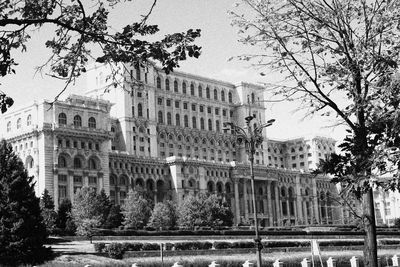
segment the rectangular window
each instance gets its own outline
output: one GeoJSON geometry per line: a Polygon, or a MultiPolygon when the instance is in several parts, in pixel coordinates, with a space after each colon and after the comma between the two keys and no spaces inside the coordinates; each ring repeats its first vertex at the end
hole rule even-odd
{"type": "Polygon", "coordinates": [[[171,99],[167,99],[166,101],[166,105],[169,106],[171,106],[171,99]]]}
{"type": "Polygon", "coordinates": [[[211,114],[211,109],[212,111],[211,107],[207,107],[207,113],[211,114]]]}
{"type": "Polygon", "coordinates": [[[89,184],[97,184],[97,177],[91,176],[89,176],[89,184]]]}
{"type": "Polygon", "coordinates": [[[137,92],[137,97],[141,98],[142,97],[142,93],[141,92],[137,92]]]}
{"type": "MultiPolygon", "coordinates": [[[[66,199],[67,197],[67,186],[65,185],[60,185],[58,186],[59,200],[61,200],[66,199]]],[[[62,201],[58,201],[60,202],[62,201]]]]}
{"type": "Polygon", "coordinates": [[[219,115],[219,108],[215,108],[215,115],[219,115]]]}
{"type": "Polygon", "coordinates": [[[175,108],[179,108],[180,106],[180,102],[179,101],[175,101],[175,108]]]}
{"type": "Polygon", "coordinates": [[[158,98],[158,105],[162,105],[163,101],[163,99],[162,98],[158,98]]]}
{"type": "Polygon", "coordinates": [[[140,151],[144,152],[144,146],[140,146],[140,151]]]}
{"type": "Polygon", "coordinates": [[[227,114],[227,110],[225,109],[222,110],[222,115],[225,117],[227,114]]]}
{"type": "Polygon", "coordinates": [[[196,111],[196,104],[192,104],[192,111],[196,111]]]}
{"type": "Polygon", "coordinates": [[[188,103],[186,102],[183,103],[183,107],[186,111],[188,108],[188,103]]]}
{"type": "Polygon", "coordinates": [[[82,183],[82,176],[74,176],[73,179],[74,183],[82,183]]]}
{"type": "Polygon", "coordinates": [[[200,108],[199,106],[200,112],[204,112],[204,106],[200,106],[200,108]]]}
{"type": "Polygon", "coordinates": [[[59,174],[58,177],[58,182],[61,183],[66,183],[67,181],[67,175],[63,175],[59,174]]]}

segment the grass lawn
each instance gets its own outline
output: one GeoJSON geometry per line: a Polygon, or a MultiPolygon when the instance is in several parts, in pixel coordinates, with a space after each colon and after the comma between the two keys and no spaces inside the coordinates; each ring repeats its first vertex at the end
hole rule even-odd
{"type": "MultiPolygon", "coordinates": [[[[217,263],[222,263],[220,267],[229,266],[240,266],[246,260],[250,260],[255,263],[255,254],[249,254],[216,255],[178,256],[164,258],[164,265],[162,265],[160,257],[127,258],[122,260],[116,260],[105,257],[95,255],[76,252],[70,252],[70,254],[56,257],[53,261],[40,265],[42,267],[58,266],[66,267],[91,265],[92,266],[130,266],[135,263],[145,267],[160,266],[172,266],[174,262],[180,262],[186,267],[208,266],[213,261],[217,261],[217,263]]],[[[312,259],[310,252],[301,252],[289,253],[280,252],[276,253],[263,253],[263,261],[265,266],[272,266],[272,262],[278,259],[283,262],[285,267],[300,266],[300,261],[304,258],[312,259]]],[[[348,259],[353,256],[362,257],[362,251],[333,251],[327,252],[323,251],[322,255],[324,262],[329,256],[338,259],[338,267],[345,266],[350,266],[348,259]]],[[[395,254],[400,255],[400,250],[383,250],[379,253],[382,260],[382,266],[390,265],[391,261],[389,259],[395,254]],[[388,265],[385,258],[388,259],[388,265]]],[[[320,266],[319,261],[315,261],[316,267],[320,266]]]]}

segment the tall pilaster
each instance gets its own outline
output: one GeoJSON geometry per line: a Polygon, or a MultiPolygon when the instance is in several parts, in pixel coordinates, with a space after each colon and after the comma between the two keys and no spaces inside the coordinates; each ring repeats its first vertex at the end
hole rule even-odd
{"type": "Polygon", "coordinates": [[[234,181],[234,189],[235,207],[235,223],[238,225],[240,222],[240,201],[238,180],[236,178],[234,181]]]}
{"type": "Polygon", "coordinates": [[[303,197],[301,193],[301,182],[300,175],[296,175],[296,196],[297,214],[296,219],[298,224],[299,221],[305,222],[304,221],[305,214],[304,216],[303,214],[302,199],[303,197]]]}
{"type": "Polygon", "coordinates": [[[272,205],[272,201],[271,194],[272,196],[271,186],[271,182],[269,181],[267,181],[267,198],[268,212],[269,222],[269,226],[273,226],[273,216],[272,205]]]}
{"type": "Polygon", "coordinates": [[[276,182],[274,187],[275,193],[275,204],[277,224],[278,226],[282,225],[281,216],[281,210],[280,205],[281,205],[279,196],[279,192],[278,183],[276,182]]]}

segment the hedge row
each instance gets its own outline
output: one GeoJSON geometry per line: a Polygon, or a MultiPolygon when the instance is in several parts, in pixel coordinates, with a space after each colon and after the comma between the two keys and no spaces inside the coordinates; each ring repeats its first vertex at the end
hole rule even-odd
{"type": "MultiPolygon", "coordinates": [[[[220,249],[236,249],[255,248],[255,243],[252,241],[240,241],[236,242],[216,241],[214,243],[208,242],[190,241],[186,242],[166,243],[164,249],[167,250],[197,250],[220,249]]],[[[93,245],[96,252],[105,252],[111,257],[120,259],[125,251],[154,251],[160,249],[160,243],[154,243],[129,242],[121,243],[111,243],[108,245],[100,242],[93,245]]],[[[310,241],[263,241],[262,244],[264,248],[272,248],[305,247],[310,247],[310,241]]],[[[356,246],[363,245],[363,240],[333,240],[329,241],[320,241],[319,244],[321,247],[334,246],[356,246]]],[[[400,244],[400,240],[381,240],[381,244],[400,244]]]]}
{"type": "MultiPolygon", "coordinates": [[[[208,236],[212,235],[225,236],[250,236],[254,235],[254,230],[172,230],[158,231],[136,230],[118,230],[102,229],[98,229],[95,235],[100,236],[169,236],[208,236]]],[[[269,236],[283,236],[287,235],[292,236],[311,236],[334,235],[364,235],[364,232],[358,231],[307,231],[296,229],[291,230],[287,229],[276,228],[260,231],[260,235],[269,236]]],[[[400,231],[390,230],[392,231],[379,231],[378,234],[387,235],[400,235],[400,231]]]]}

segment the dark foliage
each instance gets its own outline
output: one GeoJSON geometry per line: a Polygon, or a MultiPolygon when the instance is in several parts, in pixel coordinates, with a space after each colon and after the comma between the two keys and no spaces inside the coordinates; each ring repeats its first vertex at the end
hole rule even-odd
{"type": "Polygon", "coordinates": [[[21,161],[16,154],[12,151],[12,147],[4,139],[0,143],[0,265],[8,265],[31,264],[39,263],[51,256],[51,250],[43,246],[46,240],[46,228],[43,221],[39,204],[39,198],[35,197],[33,177],[29,177],[21,161]]]}
{"type": "MultiPolygon", "coordinates": [[[[197,58],[200,54],[200,47],[193,44],[194,40],[200,36],[200,30],[194,30],[190,29],[185,32],[165,35],[161,40],[149,41],[150,37],[159,32],[158,25],[148,25],[147,20],[154,6],[150,7],[149,13],[143,16],[141,20],[125,26],[118,31],[108,24],[109,11],[117,4],[124,4],[119,0],[103,0],[95,1],[87,7],[85,1],[79,0],[64,1],[58,0],[51,1],[13,0],[9,0],[0,2],[0,33],[2,37],[0,41],[0,78],[15,73],[15,66],[19,64],[15,61],[14,54],[18,51],[26,52],[28,43],[34,31],[44,28],[48,25],[54,26],[55,30],[49,34],[45,45],[51,52],[50,57],[37,64],[42,71],[46,66],[50,69],[45,71],[52,77],[65,80],[66,84],[64,90],[79,76],[86,71],[87,62],[92,58],[101,63],[107,63],[114,64],[118,62],[130,64],[134,62],[146,62],[153,60],[160,63],[164,71],[168,73],[179,66],[179,62],[189,57],[197,58]]],[[[14,103],[11,98],[0,92],[0,106],[2,114],[14,103]]]]}

